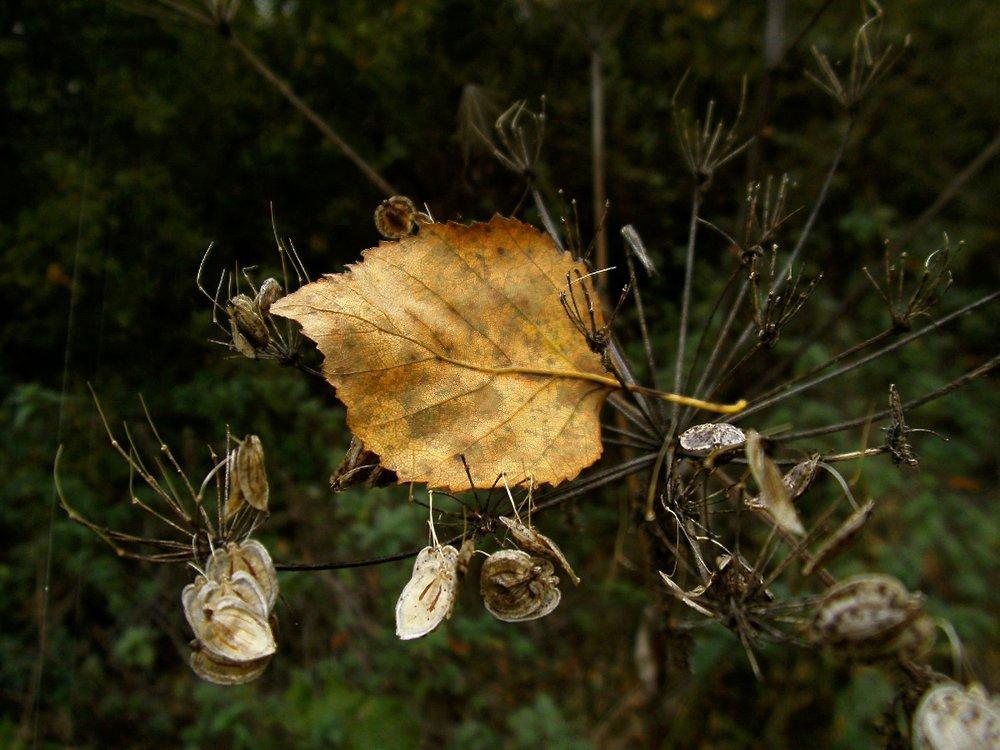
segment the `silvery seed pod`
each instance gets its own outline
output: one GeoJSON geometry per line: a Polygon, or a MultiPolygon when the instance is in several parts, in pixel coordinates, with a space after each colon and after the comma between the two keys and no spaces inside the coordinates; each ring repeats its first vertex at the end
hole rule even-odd
{"type": "Polygon", "coordinates": [[[829,589],[815,611],[811,624],[811,631],[817,641],[847,657],[865,660],[897,655],[901,647],[909,645],[911,639],[903,634],[922,614],[922,597],[918,594],[912,594],[896,579],[886,575],[866,574],[845,580],[829,589]]]}
{"type": "Polygon", "coordinates": [[[232,663],[214,656],[205,650],[199,642],[195,641],[192,645],[192,649],[189,662],[191,668],[198,677],[209,682],[220,685],[231,685],[244,684],[258,678],[266,669],[272,657],[268,656],[253,661],[232,663]]]}
{"type": "Polygon", "coordinates": [[[269,488],[261,440],[255,435],[248,435],[230,455],[230,493],[226,508],[227,518],[232,516],[242,508],[244,502],[262,513],[268,512],[269,488]]]}
{"type": "Polygon", "coordinates": [[[416,225],[417,211],[412,201],[404,196],[393,196],[381,202],[375,211],[374,218],[376,228],[381,235],[388,239],[399,239],[412,233],[416,225]]]}
{"type": "Polygon", "coordinates": [[[275,278],[268,278],[261,284],[254,301],[259,315],[264,316],[268,314],[272,304],[285,295],[284,291],[280,283],[275,278]]]}
{"type": "MultiPolygon", "coordinates": [[[[765,453],[760,435],[754,430],[749,430],[746,435],[746,453],[747,461],[754,479],[761,493],[756,501],[761,509],[771,518],[778,527],[792,534],[803,535],[806,531],[792,502],[780,471],[776,465],[765,453]]],[[[759,507],[748,500],[750,507],[759,507]]]]}
{"type": "Polygon", "coordinates": [[[996,750],[1000,745],[1000,704],[977,685],[964,688],[956,683],[946,682],[934,686],[925,693],[914,714],[912,725],[913,750],[996,750]]]}
{"type": "Polygon", "coordinates": [[[450,545],[427,546],[417,555],[411,577],[401,593],[395,611],[397,636],[402,640],[409,640],[421,637],[431,632],[451,616],[457,597],[459,551],[450,545]]]}
{"type": "Polygon", "coordinates": [[[554,574],[554,568],[551,562],[519,550],[502,550],[491,554],[483,564],[480,581],[481,591],[486,609],[501,621],[517,622],[539,618],[551,613],[559,603],[561,596],[558,586],[559,580],[554,574]]]}
{"type": "Polygon", "coordinates": [[[265,323],[258,311],[255,301],[245,294],[240,293],[231,298],[227,307],[227,313],[239,332],[256,348],[262,348],[266,346],[269,340],[269,334],[265,323]]]}
{"type": "Polygon", "coordinates": [[[201,577],[184,589],[182,596],[185,614],[197,639],[205,650],[218,659],[234,662],[252,661],[274,654],[276,646],[269,623],[263,612],[266,606],[263,594],[249,575],[241,570],[230,580],[215,582],[201,577]]]}
{"type": "Polygon", "coordinates": [[[692,427],[681,434],[679,440],[682,449],[691,454],[699,456],[707,456],[714,451],[739,447],[745,443],[746,437],[742,429],[727,423],[707,423],[692,427]]]}
{"type": "Polygon", "coordinates": [[[259,541],[248,539],[239,544],[231,542],[222,548],[217,548],[205,563],[205,570],[209,578],[216,581],[234,577],[238,573],[242,571],[250,575],[261,589],[266,606],[266,615],[271,613],[279,592],[276,571],[267,549],[259,541]]]}
{"type": "Polygon", "coordinates": [[[527,551],[534,554],[554,559],[567,573],[575,585],[579,585],[580,580],[573,570],[565,556],[555,542],[532,527],[505,516],[500,516],[499,520],[507,527],[518,546],[527,551]]]}

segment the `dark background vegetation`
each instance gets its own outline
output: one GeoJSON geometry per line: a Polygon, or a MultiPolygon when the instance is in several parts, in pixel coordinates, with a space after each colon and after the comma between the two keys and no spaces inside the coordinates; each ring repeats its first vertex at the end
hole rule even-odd
{"type": "MultiPolygon", "coordinates": [[[[227,429],[259,433],[267,449],[274,515],[263,538],[279,561],[347,559],[411,548],[423,539],[421,510],[405,504],[406,490],[328,492],[326,479],[350,441],[331,389],[277,366],[237,359],[211,342],[210,312],[194,288],[195,268],[209,241],[217,242],[219,261],[275,265],[268,204],[313,273],[336,271],[378,240],[370,216],[381,195],[211,31],[144,18],[113,4],[75,0],[7,0],[0,9],[0,295],[4,310],[0,339],[0,566],[0,744],[52,747],[338,747],[585,748],[595,745],[685,747],[866,747],[875,742],[871,720],[888,705],[893,688],[883,672],[784,647],[764,650],[765,683],[755,683],[734,636],[714,627],[697,631],[690,676],[673,678],[651,702],[635,704],[633,643],[648,595],[642,574],[613,559],[624,488],[585,498],[574,511],[544,521],[585,579],[547,619],[513,627],[490,618],[467,586],[453,621],[425,640],[403,644],[394,638],[392,611],[410,564],[319,574],[283,574],[278,657],[260,682],[231,690],[198,682],[185,665],[187,633],[178,598],[190,571],[123,562],[54,507],[51,472],[56,446],[65,443],[64,483],[77,505],[105,523],[144,528],[127,501],[127,471],[108,447],[84,384],[91,382],[114,419],[138,419],[140,390],[187,465],[207,469],[206,441],[218,444],[227,429]]],[[[456,120],[461,91],[470,83],[490,88],[501,102],[547,95],[549,126],[541,171],[547,187],[579,199],[590,233],[589,58],[586,36],[567,20],[586,15],[558,3],[403,0],[391,3],[262,0],[247,4],[236,23],[244,39],[401,192],[429,205],[437,218],[482,218],[514,210],[523,188],[517,178],[480,153],[464,159],[456,120]]],[[[859,266],[880,259],[884,239],[899,236],[997,133],[999,9],[994,2],[891,1],[886,4],[889,37],[913,36],[909,52],[861,111],[845,163],[804,256],[809,270],[827,272],[815,299],[778,346],[789,353],[806,344],[799,370],[882,328],[886,314],[872,293],[834,320],[838,302],[866,283],[859,266]]],[[[690,184],[672,134],[669,97],[686,67],[692,70],[685,98],[701,107],[710,95],[731,113],[743,73],[749,76],[752,110],[762,76],[763,2],[660,1],[617,10],[618,33],[606,47],[608,176],[612,262],[622,257],[617,227],[634,222],[662,269],[646,289],[665,362],[676,317],[690,184]]],[[[997,395],[985,379],[913,414],[911,421],[952,437],[919,442],[920,470],[900,470],[881,458],[857,467],[855,493],[880,501],[874,524],[836,572],[885,571],[928,594],[930,610],[955,624],[979,679],[997,688],[997,395]]],[[[835,0],[773,79],[773,106],[760,142],[760,174],[788,171],[797,183],[791,205],[811,205],[844,123],[834,104],[802,76],[811,42],[843,61],[859,16],[858,2],[835,0]]],[[[889,381],[911,397],[943,384],[993,354],[995,309],[986,308],[932,338],[764,415],[758,427],[818,425],[883,407],[889,381]]],[[[945,311],[996,287],[1000,172],[990,163],[909,244],[914,264],[949,235],[965,242],[945,311]]],[[[695,317],[702,316],[731,263],[724,242],[706,233],[699,249],[695,317]]],[[[715,181],[704,210],[714,222],[731,227],[747,172],[740,158],[715,181]]],[[[804,26],[821,3],[810,0],[785,9],[788,38],[804,26]]],[[[825,438],[823,448],[858,448],[863,437],[855,432],[825,438]]],[[[627,318],[620,332],[634,340],[635,320],[627,318]]],[[[947,650],[940,648],[934,664],[948,670],[947,650]]],[[[788,226],[793,240],[805,214],[788,226]]]]}

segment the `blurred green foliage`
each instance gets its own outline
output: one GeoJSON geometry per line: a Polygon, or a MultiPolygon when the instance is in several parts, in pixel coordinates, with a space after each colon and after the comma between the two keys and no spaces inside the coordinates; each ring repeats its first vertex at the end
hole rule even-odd
{"type": "MultiPolygon", "coordinates": [[[[0,745],[48,747],[343,747],[580,748],[596,746],[865,748],[876,742],[871,721],[891,700],[892,686],[878,669],[852,669],[786,646],[763,651],[764,683],[755,683],[736,639],[714,627],[696,632],[691,678],[665,686],[656,704],[636,712],[623,702],[636,685],[632,645],[648,597],[645,577],[612,561],[624,489],[586,498],[577,510],[545,521],[586,581],[546,620],[512,628],[487,616],[469,585],[450,624],[421,642],[400,644],[392,633],[393,604],[409,565],[317,574],[282,574],[279,657],[259,683],[230,690],[198,683],[185,666],[187,633],[178,599],[188,571],[123,562],[54,507],[51,465],[58,443],[66,446],[63,483],[79,508],[105,524],[148,531],[127,502],[128,472],[109,449],[84,384],[92,383],[115,422],[139,420],[139,390],[186,465],[207,470],[206,442],[218,445],[226,431],[259,433],[267,447],[274,513],[263,538],[278,560],[348,559],[411,548],[421,541],[423,517],[400,489],[330,495],[325,482],[350,440],[331,390],[275,366],[235,360],[214,344],[209,309],[194,288],[194,272],[209,241],[217,242],[217,262],[274,265],[269,206],[314,273],[336,271],[377,240],[370,215],[381,195],[212,32],[129,13],[125,2],[8,0],[0,9],[0,164],[0,292],[6,307],[0,338],[0,526],[7,541],[0,562],[0,745]]],[[[463,159],[455,113],[464,86],[480,84],[502,101],[546,95],[549,121],[541,174],[547,187],[579,199],[589,233],[590,160],[587,7],[560,2],[411,0],[388,3],[260,0],[246,4],[236,24],[243,37],[403,193],[429,205],[437,218],[480,218],[518,206],[524,185],[485,155],[463,159]]],[[[898,236],[997,132],[1000,13],[995,3],[886,2],[890,38],[913,37],[909,52],[860,113],[846,160],[804,256],[809,270],[827,273],[811,307],[778,345],[800,372],[885,326],[886,314],[872,293],[838,314],[839,303],[865,284],[860,265],[878,265],[884,238],[898,236]]],[[[700,108],[710,96],[731,113],[743,74],[749,76],[752,112],[762,76],[763,3],[659,0],[607,9],[592,17],[617,32],[605,47],[610,227],[635,223],[662,270],[646,290],[662,363],[672,350],[690,184],[672,137],[670,97],[685,68],[693,71],[684,98],[700,108]]],[[[837,573],[882,570],[929,594],[929,609],[953,622],[982,681],[1000,674],[996,605],[997,395],[986,381],[916,411],[910,422],[948,434],[952,441],[919,440],[919,472],[868,459],[860,468],[855,492],[879,499],[877,519],[837,573]]],[[[858,3],[834,3],[771,80],[773,98],[757,153],[762,173],[788,171],[797,184],[791,205],[810,205],[844,126],[834,106],[802,75],[812,43],[841,61],[849,52],[858,3]]],[[[767,413],[762,426],[823,424],[881,408],[891,381],[909,398],[942,385],[994,353],[995,310],[987,309],[902,352],[767,413]]],[[[946,310],[996,287],[1000,175],[993,164],[984,169],[911,243],[914,262],[938,245],[941,231],[964,243],[946,310]]],[[[699,248],[694,319],[705,320],[730,263],[724,243],[706,232],[699,248]]],[[[731,227],[747,175],[741,159],[716,179],[705,205],[712,222],[731,227]]],[[[824,3],[812,0],[786,10],[788,38],[824,3]]],[[[857,448],[859,432],[824,437],[829,449],[857,448]]]]}

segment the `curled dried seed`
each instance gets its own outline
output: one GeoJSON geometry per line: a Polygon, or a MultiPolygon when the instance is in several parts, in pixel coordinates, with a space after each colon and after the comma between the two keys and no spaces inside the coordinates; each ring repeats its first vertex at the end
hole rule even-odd
{"type": "Polygon", "coordinates": [[[259,316],[268,315],[271,305],[279,299],[284,296],[284,291],[280,283],[275,278],[267,278],[261,285],[254,300],[259,316]]]}
{"type": "Polygon", "coordinates": [[[361,483],[366,487],[381,487],[390,485],[395,483],[397,479],[396,474],[380,465],[379,457],[374,453],[365,449],[363,442],[353,435],[351,443],[340,465],[330,478],[331,490],[336,493],[342,492],[352,486],[361,483]]]}
{"type": "Polygon", "coordinates": [[[464,540],[460,548],[459,548],[456,566],[458,581],[461,582],[465,577],[475,551],[475,543],[471,537],[464,540]]]}
{"type": "Polygon", "coordinates": [[[197,676],[206,681],[221,685],[233,685],[247,683],[259,677],[266,669],[272,657],[268,656],[256,660],[244,662],[230,662],[216,657],[204,649],[199,642],[195,641],[192,645],[192,649],[189,662],[192,669],[197,676]]]}
{"type": "Polygon", "coordinates": [[[234,296],[228,303],[227,310],[229,316],[236,329],[243,335],[250,344],[256,348],[263,348],[268,344],[269,338],[267,327],[258,311],[255,301],[245,294],[240,293],[234,296]]]}
{"type": "Polygon", "coordinates": [[[930,688],[924,695],[915,711],[912,723],[913,750],[984,750],[1000,747],[1000,706],[995,698],[991,698],[980,686],[975,685],[965,688],[955,683],[945,682],[930,688]]]}
{"type": "Polygon", "coordinates": [[[874,508],[874,501],[870,500],[848,517],[823,543],[811,558],[807,560],[802,569],[804,575],[811,575],[813,571],[821,566],[855,540],[867,522],[874,508]]]}
{"type": "Polygon", "coordinates": [[[679,440],[682,449],[691,454],[701,456],[706,456],[717,450],[736,448],[743,445],[746,440],[745,433],[739,427],[726,423],[707,423],[692,427],[681,434],[679,440]]]}
{"type": "Polygon", "coordinates": [[[247,358],[252,359],[256,359],[256,350],[253,346],[240,331],[235,321],[230,319],[231,335],[233,346],[239,354],[247,358]]]}
{"type": "Polygon", "coordinates": [[[417,212],[413,202],[405,196],[393,196],[381,202],[375,211],[374,218],[376,228],[381,235],[388,239],[399,239],[412,233],[416,225],[417,212]]]}
{"type": "Polygon", "coordinates": [[[559,579],[554,575],[554,567],[550,561],[519,550],[502,550],[491,554],[483,564],[480,581],[481,592],[486,610],[502,621],[517,622],[540,618],[552,612],[561,600],[561,593],[558,588],[559,579]]]}
{"type": "Polygon", "coordinates": [[[869,659],[895,655],[904,647],[913,647],[913,634],[904,633],[922,614],[922,596],[911,593],[897,580],[888,575],[859,575],[846,580],[829,589],[816,609],[811,624],[811,630],[816,640],[850,658],[869,659]]]}
{"type": "Polygon", "coordinates": [[[748,502],[750,506],[765,511],[782,530],[798,535],[804,535],[805,529],[792,502],[780,471],[773,461],[764,452],[761,436],[754,430],[749,430],[746,435],[746,454],[749,467],[761,493],[757,500],[758,505],[748,502]]]}
{"type": "Polygon", "coordinates": [[[426,546],[417,556],[411,578],[402,591],[396,605],[396,634],[402,641],[419,638],[433,631],[452,613],[457,596],[459,552],[452,546],[426,546]]]}
{"type": "Polygon", "coordinates": [[[818,472],[819,462],[819,456],[817,455],[797,464],[783,476],[783,482],[788,492],[790,499],[794,500],[806,492],[812,484],[818,472]]]}
{"type": "Polygon", "coordinates": [[[239,572],[244,571],[253,578],[262,592],[266,606],[265,616],[269,614],[273,608],[279,591],[276,572],[268,551],[259,541],[248,539],[239,544],[232,542],[222,548],[217,548],[206,561],[205,570],[209,578],[215,581],[221,581],[227,578],[231,579],[239,572]]]}
{"type": "Polygon", "coordinates": [[[239,511],[245,502],[255,509],[264,513],[268,512],[269,489],[261,440],[255,435],[248,435],[230,455],[230,494],[226,508],[227,519],[239,511]]]}
{"type": "Polygon", "coordinates": [[[525,550],[535,554],[554,559],[567,573],[575,585],[579,585],[580,580],[573,570],[565,556],[555,542],[532,527],[524,524],[517,520],[502,516],[498,519],[509,529],[516,543],[525,550]]]}

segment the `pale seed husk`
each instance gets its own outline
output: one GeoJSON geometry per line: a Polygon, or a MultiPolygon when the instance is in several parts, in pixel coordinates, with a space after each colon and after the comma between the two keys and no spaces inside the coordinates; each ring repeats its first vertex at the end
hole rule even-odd
{"type": "Polygon", "coordinates": [[[573,570],[565,556],[555,542],[532,527],[505,516],[500,516],[499,520],[509,529],[512,537],[519,547],[531,553],[554,559],[568,574],[575,585],[579,585],[580,579],[573,570]]]}
{"type": "Polygon", "coordinates": [[[508,622],[518,622],[540,618],[550,614],[561,601],[561,593],[558,588],[559,579],[554,575],[554,567],[550,561],[540,557],[534,557],[520,550],[502,550],[491,554],[483,564],[480,580],[480,587],[486,609],[498,619],[508,622]]]}
{"type": "Polygon", "coordinates": [[[279,592],[277,577],[273,563],[267,550],[259,541],[247,539],[240,543],[231,542],[222,548],[217,548],[205,563],[205,570],[209,578],[218,581],[244,571],[253,578],[262,591],[266,606],[266,614],[270,613],[274,606],[279,592]]]}
{"type": "Polygon", "coordinates": [[[426,546],[417,556],[411,577],[401,593],[396,606],[396,634],[402,640],[409,640],[421,637],[431,632],[452,614],[457,594],[459,552],[452,546],[426,546]]]}
{"type": "Polygon", "coordinates": [[[819,642],[846,657],[864,660],[898,655],[901,649],[913,646],[913,634],[904,634],[922,614],[922,596],[910,593],[897,579],[885,575],[867,574],[845,580],[829,589],[816,609],[811,624],[812,633],[819,642]]]}
{"type": "Polygon", "coordinates": [[[276,646],[266,613],[267,606],[265,596],[256,582],[246,571],[238,571],[235,575],[219,582],[200,576],[182,591],[182,602],[186,618],[201,646],[216,657],[234,662],[252,661],[274,653],[276,646]]]}
{"type": "Polygon", "coordinates": [[[746,454],[749,467],[761,493],[755,502],[748,501],[748,506],[764,511],[778,527],[787,532],[800,536],[805,533],[805,529],[793,504],[781,473],[777,466],[765,453],[760,435],[755,430],[748,430],[746,437],[746,454]]]}
{"type": "Polygon", "coordinates": [[[244,684],[257,678],[265,671],[271,660],[271,655],[253,661],[232,663],[216,657],[202,648],[200,643],[196,642],[191,652],[189,663],[191,668],[197,676],[206,681],[220,685],[233,685],[244,684]]]}
{"type": "Polygon", "coordinates": [[[245,294],[240,293],[231,298],[227,307],[227,313],[237,329],[254,348],[262,348],[267,346],[269,339],[269,334],[265,323],[259,312],[255,301],[245,294]]]}
{"type": "Polygon", "coordinates": [[[280,283],[275,278],[267,278],[261,285],[255,298],[255,305],[260,316],[268,315],[271,305],[279,299],[284,296],[284,291],[280,283]]]}
{"type": "Polygon", "coordinates": [[[956,683],[946,682],[930,688],[924,695],[915,711],[912,723],[913,750],[996,750],[1000,745],[1000,703],[992,698],[978,685],[965,688],[956,683]]]}
{"type": "Polygon", "coordinates": [[[743,445],[746,440],[745,432],[736,426],[726,423],[707,423],[694,426],[683,432],[679,438],[681,448],[692,455],[701,456],[707,456],[713,452],[718,450],[735,448],[743,445]]]}
{"type": "Polygon", "coordinates": [[[242,508],[244,503],[263,513],[268,513],[269,489],[262,445],[258,435],[247,435],[230,455],[230,492],[226,507],[227,518],[231,517],[242,508]]]}

